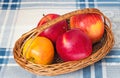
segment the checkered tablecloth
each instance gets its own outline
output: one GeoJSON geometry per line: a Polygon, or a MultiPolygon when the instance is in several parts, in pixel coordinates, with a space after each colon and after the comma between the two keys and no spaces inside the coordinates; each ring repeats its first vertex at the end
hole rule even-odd
{"type": "Polygon", "coordinates": [[[0,78],[120,78],[120,30],[120,0],[0,0],[0,78]],[[115,37],[115,44],[113,48],[109,54],[103,59],[96,63],[92,65],[77,71],[67,74],[56,76],[51,77],[41,76],[34,75],[20,67],[15,61],[13,57],[13,49],[15,41],[24,33],[30,30],[35,27],[38,23],[43,14],[54,13],[61,14],[61,15],[66,13],[77,9],[88,8],[88,7],[92,7],[100,9],[111,21],[113,26],[112,27],[113,32],[115,37]]]}

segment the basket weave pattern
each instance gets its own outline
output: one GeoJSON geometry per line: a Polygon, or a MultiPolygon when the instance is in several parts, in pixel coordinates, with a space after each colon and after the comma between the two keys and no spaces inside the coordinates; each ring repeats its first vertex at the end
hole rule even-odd
{"type": "Polygon", "coordinates": [[[114,38],[113,34],[111,30],[111,23],[109,19],[101,12],[97,9],[93,8],[85,8],[87,9],[78,10],[68,13],[65,14],[55,19],[50,21],[43,25],[39,28],[35,28],[24,34],[16,41],[13,51],[15,61],[22,67],[27,70],[35,74],[39,75],[43,75],[50,76],[63,74],[71,72],[78,70],[95,63],[96,62],[100,60],[106,56],[110,51],[114,44],[114,38]],[[74,15],[80,14],[84,14],[82,13],[95,13],[99,14],[103,17],[105,29],[104,35],[100,42],[97,43],[93,45],[93,51],[92,55],[91,55],[88,57],[82,60],[74,61],[63,62],[62,59],[61,61],[57,55],[55,55],[54,63],[49,65],[41,65],[35,64],[31,62],[26,60],[26,58],[22,56],[22,49],[26,40],[28,40],[28,39],[37,37],[39,34],[40,33],[52,25],[56,23],[66,19],[67,20],[69,20],[70,17],[74,15]]]}

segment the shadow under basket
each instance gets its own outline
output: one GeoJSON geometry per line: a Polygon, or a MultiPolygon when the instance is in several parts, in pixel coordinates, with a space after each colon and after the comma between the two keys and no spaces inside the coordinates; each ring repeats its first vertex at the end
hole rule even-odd
{"type": "Polygon", "coordinates": [[[55,19],[50,21],[43,25],[39,28],[35,28],[24,34],[17,40],[13,49],[14,58],[17,63],[23,68],[28,71],[33,73],[37,75],[41,75],[50,76],[58,75],[72,72],[83,68],[95,63],[96,62],[100,60],[106,56],[110,51],[112,48],[114,44],[114,38],[113,34],[111,30],[111,23],[109,19],[101,12],[98,9],[94,8],[85,8],[87,9],[78,10],[68,13],[65,14],[55,19]],[[103,17],[105,30],[104,33],[103,37],[102,37],[101,41],[100,41],[97,43],[93,45],[93,50],[92,54],[88,57],[84,59],[76,61],[72,61],[64,62],[59,58],[57,54],[56,54],[54,59],[54,63],[53,63],[49,65],[41,65],[35,64],[31,62],[26,60],[22,55],[22,49],[26,40],[28,40],[28,39],[37,37],[39,34],[40,33],[49,27],[56,23],[66,19],[67,20],[69,20],[70,17],[78,14],[83,14],[85,13],[95,13],[99,14],[103,17]]]}

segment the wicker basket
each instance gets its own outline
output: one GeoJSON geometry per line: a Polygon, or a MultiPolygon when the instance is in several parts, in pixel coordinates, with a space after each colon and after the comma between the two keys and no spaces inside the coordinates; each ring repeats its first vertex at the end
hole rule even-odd
{"type": "Polygon", "coordinates": [[[71,72],[78,70],[95,63],[96,62],[100,60],[106,56],[110,51],[114,44],[114,39],[113,34],[111,30],[111,23],[109,19],[102,13],[97,9],[93,8],[85,8],[87,9],[78,10],[65,14],[45,24],[39,28],[35,28],[24,34],[16,41],[13,51],[15,61],[22,67],[27,70],[35,74],[39,75],[43,75],[50,76],[63,74],[71,72]],[[93,45],[93,50],[92,55],[89,56],[89,57],[82,60],[74,61],[63,62],[56,53],[54,60],[54,63],[53,63],[49,65],[40,65],[32,63],[31,62],[26,60],[25,57],[22,56],[22,49],[24,45],[24,42],[28,39],[33,37],[33,38],[37,37],[39,33],[40,33],[52,25],[60,21],[65,20],[63,19],[69,20],[70,17],[77,14],[82,14],[85,13],[95,13],[99,14],[103,17],[105,29],[104,35],[100,42],[97,43],[93,45]]]}

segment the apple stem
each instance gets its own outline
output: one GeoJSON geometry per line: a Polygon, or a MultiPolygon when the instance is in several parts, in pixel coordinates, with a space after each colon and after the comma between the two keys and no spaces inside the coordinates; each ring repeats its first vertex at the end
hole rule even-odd
{"type": "Polygon", "coordinates": [[[45,16],[45,14],[42,15],[45,16]]]}

